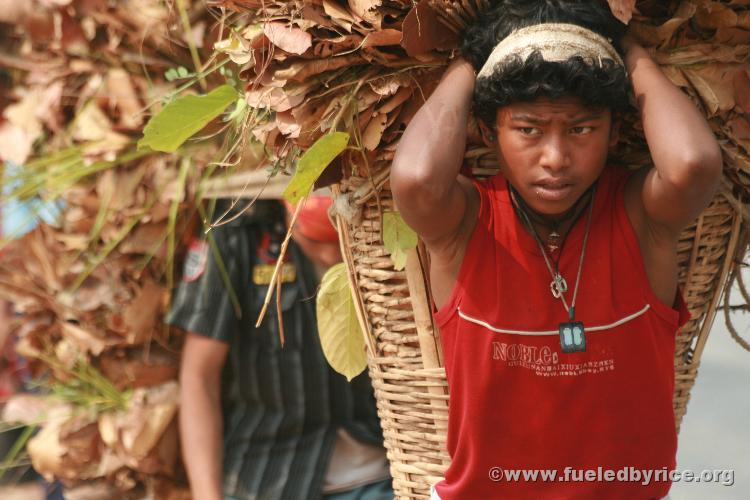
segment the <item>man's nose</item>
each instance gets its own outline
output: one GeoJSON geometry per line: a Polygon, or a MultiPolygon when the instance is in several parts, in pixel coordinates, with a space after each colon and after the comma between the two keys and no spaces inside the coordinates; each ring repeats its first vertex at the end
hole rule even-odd
{"type": "Polygon", "coordinates": [[[556,134],[551,134],[547,137],[543,147],[541,162],[542,166],[546,167],[552,170],[559,170],[570,165],[570,155],[569,148],[564,139],[556,134]]]}

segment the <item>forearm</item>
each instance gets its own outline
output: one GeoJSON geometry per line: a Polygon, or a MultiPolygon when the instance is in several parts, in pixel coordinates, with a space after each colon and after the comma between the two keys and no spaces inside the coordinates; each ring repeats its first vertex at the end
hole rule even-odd
{"type": "Polygon", "coordinates": [[[626,61],[643,124],[644,132],[655,166],[661,177],[679,183],[686,181],[692,176],[712,176],[721,166],[721,154],[716,140],[706,120],[686,95],[671,83],[645,49],[637,45],[633,45],[628,48],[626,61]]]}
{"type": "Polygon", "coordinates": [[[458,58],[449,66],[435,90],[412,119],[399,142],[392,166],[391,175],[392,182],[403,187],[419,188],[419,194],[432,199],[442,199],[455,183],[462,164],[466,144],[468,115],[470,111],[475,79],[473,67],[462,58],[458,58]]]}
{"type": "Polygon", "coordinates": [[[223,427],[219,391],[219,381],[205,381],[193,374],[182,374],[181,379],[180,433],[183,459],[187,470],[192,494],[195,499],[222,500],[223,427]]]}

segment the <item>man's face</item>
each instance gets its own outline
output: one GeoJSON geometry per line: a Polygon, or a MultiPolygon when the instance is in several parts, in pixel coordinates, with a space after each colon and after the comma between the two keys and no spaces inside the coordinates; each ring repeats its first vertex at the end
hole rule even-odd
{"type": "Polygon", "coordinates": [[[292,231],[292,237],[312,263],[324,270],[326,270],[333,265],[342,261],[340,249],[338,241],[320,241],[312,239],[304,235],[305,234],[296,227],[292,231]]]}
{"type": "Polygon", "coordinates": [[[496,134],[482,126],[485,141],[497,148],[500,171],[518,191],[530,207],[539,213],[552,216],[562,214],[571,207],[575,202],[600,175],[606,164],[608,149],[617,142],[617,132],[613,131],[611,111],[584,107],[578,99],[565,97],[555,100],[540,98],[532,102],[512,104],[498,109],[496,134]]]}

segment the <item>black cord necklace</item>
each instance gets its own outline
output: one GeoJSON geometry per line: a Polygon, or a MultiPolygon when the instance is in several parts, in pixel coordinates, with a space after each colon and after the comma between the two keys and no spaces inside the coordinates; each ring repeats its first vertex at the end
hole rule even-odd
{"type": "MultiPolygon", "coordinates": [[[[561,254],[555,262],[555,269],[553,270],[543,244],[524,207],[525,203],[522,198],[508,182],[508,184],[515,211],[520,218],[530,229],[541,251],[553,281],[549,284],[552,296],[561,300],[569,316],[569,321],[560,323],[559,330],[562,353],[582,352],[586,350],[585,329],[583,323],[575,321],[575,306],[591,222],[593,209],[593,199],[597,183],[595,182],[587,191],[591,190],[591,196],[581,196],[574,206],[577,206],[582,198],[588,198],[588,216],[572,301],[569,308],[564,294],[568,289],[567,283],[560,273],[558,266],[561,254]]],[[[583,211],[581,211],[575,219],[573,225],[583,211]]],[[[566,240],[570,230],[566,234],[566,240]]]]}
{"type": "Polygon", "coordinates": [[[509,190],[513,195],[514,208],[518,211],[518,205],[523,209],[529,219],[549,229],[550,229],[546,244],[548,250],[553,254],[560,250],[560,255],[565,240],[560,233],[560,228],[564,222],[572,218],[575,218],[568,231],[573,227],[582,214],[585,207],[592,194],[594,186],[593,184],[583,193],[569,210],[561,216],[552,220],[536,213],[525,201],[510,183],[506,180],[509,190]]]}

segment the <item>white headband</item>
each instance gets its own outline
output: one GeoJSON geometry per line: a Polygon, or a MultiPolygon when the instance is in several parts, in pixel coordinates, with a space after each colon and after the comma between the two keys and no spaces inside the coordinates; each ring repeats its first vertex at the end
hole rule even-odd
{"type": "Polygon", "coordinates": [[[623,61],[612,45],[602,36],[590,30],[574,24],[546,23],[518,29],[505,38],[496,46],[477,76],[479,78],[491,76],[496,65],[511,56],[516,55],[525,60],[534,51],[539,51],[545,61],[556,62],[563,62],[572,57],[581,56],[589,65],[598,62],[600,66],[602,59],[610,59],[619,65],[624,67],[623,61]]]}

